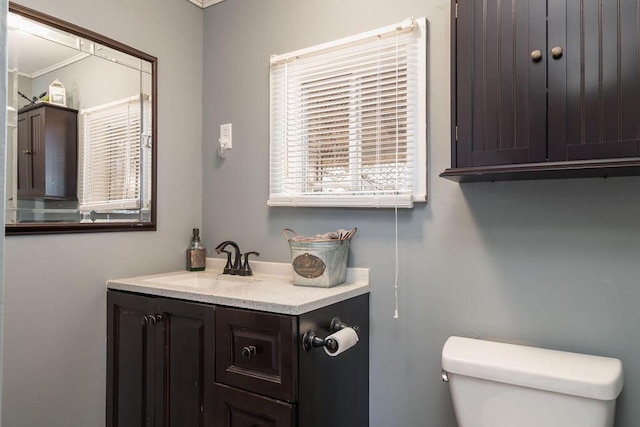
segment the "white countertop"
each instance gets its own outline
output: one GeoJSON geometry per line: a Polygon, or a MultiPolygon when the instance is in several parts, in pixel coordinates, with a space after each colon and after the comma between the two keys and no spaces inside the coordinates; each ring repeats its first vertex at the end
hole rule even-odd
{"type": "Polygon", "coordinates": [[[184,270],[161,274],[128,278],[107,280],[107,288],[112,289],[186,300],[283,314],[298,315],[324,307],[366,293],[370,292],[369,269],[361,268],[347,268],[346,283],[329,288],[294,286],[292,266],[288,263],[276,263],[251,261],[253,276],[234,276],[221,274],[227,260],[217,258],[207,258],[206,270],[201,272],[191,272],[184,270]]]}

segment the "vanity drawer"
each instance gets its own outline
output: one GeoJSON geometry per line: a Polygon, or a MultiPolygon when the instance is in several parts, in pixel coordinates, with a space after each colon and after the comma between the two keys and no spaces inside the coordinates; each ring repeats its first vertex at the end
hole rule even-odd
{"type": "Polygon", "coordinates": [[[265,397],[216,383],[214,392],[215,425],[222,427],[241,427],[245,426],[258,427],[295,427],[295,405],[265,397]]]}
{"type": "Polygon", "coordinates": [[[221,307],[216,310],[216,345],[217,349],[216,368],[216,378],[217,382],[289,402],[295,402],[298,397],[297,376],[298,366],[297,329],[296,317],[221,307]]]}

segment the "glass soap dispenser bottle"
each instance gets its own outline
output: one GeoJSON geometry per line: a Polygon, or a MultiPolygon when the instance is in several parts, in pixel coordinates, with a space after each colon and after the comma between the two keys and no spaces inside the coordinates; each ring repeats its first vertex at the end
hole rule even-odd
{"type": "Polygon", "coordinates": [[[193,235],[189,246],[186,253],[187,263],[186,269],[189,271],[201,271],[205,270],[206,254],[206,249],[202,243],[199,234],[199,229],[194,227],[193,231],[193,235]]]}

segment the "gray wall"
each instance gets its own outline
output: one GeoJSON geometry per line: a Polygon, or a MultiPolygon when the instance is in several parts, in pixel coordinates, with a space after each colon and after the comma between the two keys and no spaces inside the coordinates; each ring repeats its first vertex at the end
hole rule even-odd
{"type": "Polygon", "coordinates": [[[640,328],[640,263],[640,178],[626,178],[472,184],[460,185],[437,177],[450,163],[449,0],[323,0],[228,0],[205,10],[204,99],[204,199],[203,222],[205,243],[211,245],[226,239],[236,240],[244,250],[259,250],[262,260],[289,261],[288,248],[280,233],[283,226],[308,234],[344,227],[358,226],[359,230],[351,248],[350,266],[371,267],[371,425],[377,427],[456,426],[447,386],[440,381],[441,347],[450,335],[484,337],[621,358],[624,364],[626,384],[618,405],[618,427],[637,427],[640,418],[640,328]],[[411,16],[426,16],[429,21],[429,203],[399,213],[400,262],[399,289],[400,318],[394,321],[394,211],[374,210],[268,208],[269,56],[308,46],[397,22],[411,16]],[[217,158],[214,151],[221,123],[233,122],[234,149],[224,161],[217,158]]]}
{"type": "Polygon", "coordinates": [[[158,57],[159,88],[158,147],[158,231],[41,236],[15,236],[6,238],[5,255],[5,286],[4,387],[2,415],[2,427],[47,425],[53,427],[85,426],[90,427],[105,425],[105,358],[106,304],[105,281],[110,278],[184,269],[184,251],[188,245],[192,227],[201,225],[201,176],[202,117],[199,106],[202,102],[202,10],[187,1],[171,0],[118,0],[100,1],[68,0],[20,0],[21,4],[80,25],[158,57]]]}

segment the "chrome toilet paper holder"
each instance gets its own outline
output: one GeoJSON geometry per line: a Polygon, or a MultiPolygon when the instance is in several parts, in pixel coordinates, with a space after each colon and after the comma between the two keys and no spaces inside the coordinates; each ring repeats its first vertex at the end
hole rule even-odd
{"type": "MultiPolygon", "coordinates": [[[[313,330],[309,329],[305,333],[302,338],[302,345],[305,351],[309,351],[313,348],[325,347],[332,351],[337,351],[338,345],[336,341],[332,339],[327,339],[317,336],[313,330]]],[[[330,335],[345,328],[352,328],[359,335],[359,330],[358,326],[351,326],[344,323],[337,317],[335,317],[331,320],[330,327],[330,335]]]]}

